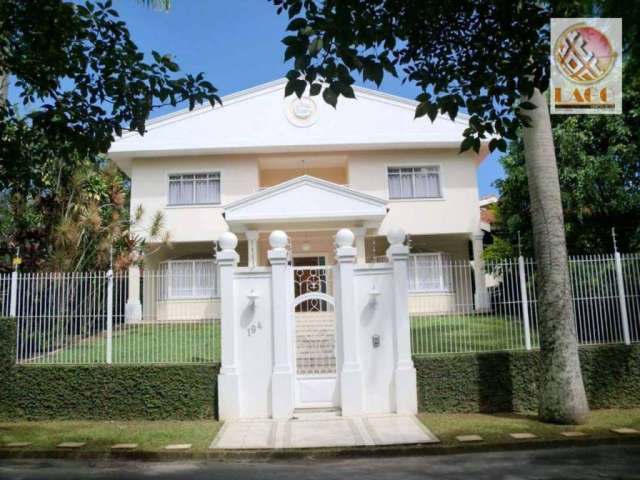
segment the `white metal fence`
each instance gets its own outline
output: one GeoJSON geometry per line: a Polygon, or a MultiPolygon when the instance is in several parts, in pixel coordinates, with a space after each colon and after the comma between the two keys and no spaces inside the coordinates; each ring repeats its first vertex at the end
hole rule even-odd
{"type": "MultiPolygon", "coordinates": [[[[412,289],[409,301],[413,354],[451,353],[530,349],[539,347],[538,315],[535,283],[536,271],[533,260],[520,257],[498,262],[482,262],[475,268],[481,268],[481,277],[486,285],[486,297],[479,294],[473,262],[444,260],[436,270],[441,271],[442,288],[433,288],[433,281],[428,289],[412,289]]],[[[569,262],[573,303],[578,340],[581,345],[640,342],[640,254],[623,255],[615,254],[571,257],[569,262]]],[[[432,271],[420,273],[419,263],[410,274],[433,278],[433,264],[426,262],[424,266],[432,271]]]]}
{"type": "MultiPolygon", "coordinates": [[[[164,271],[146,271],[141,280],[143,316],[134,322],[127,322],[125,313],[128,296],[128,277],[127,273],[95,272],[55,273],[16,273],[0,276],[0,314],[17,317],[16,361],[25,364],[91,364],[102,363],[125,364],[156,363],[199,363],[214,362],[219,359],[219,326],[214,289],[203,291],[202,297],[183,299],[171,299],[165,294],[167,285],[184,285],[185,279],[164,271]]],[[[203,280],[210,280],[212,273],[202,271],[203,280]]]]}
{"type": "Polygon", "coordinates": [[[17,318],[16,358],[19,363],[77,363],[86,364],[110,362],[113,354],[113,329],[123,321],[127,277],[121,274],[112,275],[105,272],[85,272],[81,273],[28,273],[15,275],[15,300],[14,313],[17,318]]]}
{"type": "MultiPolygon", "coordinates": [[[[17,273],[0,275],[0,316],[15,316],[17,320],[16,359],[23,364],[157,363],[196,363],[217,362],[220,357],[220,301],[215,288],[215,269],[199,268],[195,281],[193,270],[183,269],[172,273],[164,269],[144,271],[140,281],[142,317],[128,323],[125,315],[129,280],[126,273],[91,272],[77,273],[17,273]],[[172,295],[174,285],[181,292],[190,281],[190,295],[172,295]],[[209,281],[214,287],[205,287],[209,281]]],[[[428,354],[532,349],[539,346],[538,317],[535,282],[536,270],[533,260],[522,258],[480,263],[481,275],[477,276],[472,262],[431,256],[425,260],[415,260],[409,269],[411,290],[409,296],[412,350],[414,354],[428,354]],[[486,296],[479,294],[478,277],[486,284],[486,296]]],[[[578,339],[581,345],[640,342],[640,255],[636,254],[574,257],[570,259],[571,284],[578,339]]],[[[329,267],[296,267],[295,296],[314,292],[331,295],[332,284],[329,267]]],[[[335,319],[328,316],[313,321],[319,328],[299,345],[300,365],[309,363],[309,358],[317,350],[334,357],[327,347],[335,319]],[[317,337],[322,337],[318,346],[311,347],[317,337]]],[[[296,314],[333,314],[326,301],[310,298],[298,306],[296,314]]]]}

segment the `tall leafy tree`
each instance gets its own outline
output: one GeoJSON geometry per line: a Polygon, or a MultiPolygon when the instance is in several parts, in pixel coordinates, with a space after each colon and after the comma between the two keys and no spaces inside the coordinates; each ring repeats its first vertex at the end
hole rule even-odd
{"type": "MultiPolygon", "coordinates": [[[[556,116],[553,120],[553,134],[558,163],[568,249],[572,254],[610,253],[612,249],[611,229],[616,228],[618,247],[623,251],[632,252],[640,248],[640,113],[640,81],[625,70],[625,83],[622,115],[597,115],[556,116]]],[[[496,181],[501,196],[497,211],[497,235],[511,245],[516,245],[520,234],[525,254],[531,254],[533,245],[529,199],[526,193],[526,176],[524,150],[522,140],[510,143],[508,155],[501,159],[506,178],[496,181]]],[[[496,248],[490,247],[488,254],[499,253],[502,244],[498,241],[496,248]]],[[[514,251],[506,248],[505,253],[514,251]]]]}
{"type": "Polygon", "coordinates": [[[433,122],[439,113],[455,118],[461,108],[469,112],[469,123],[461,143],[461,150],[479,150],[483,139],[489,139],[489,149],[507,150],[506,140],[516,140],[519,127],[523,127],[523,146],[525,153],[534,244],[539,275],[539,308],[542,360],[540,415],[543,420],[571,423],[584,421],[589,412],[580,369],[572,305],[560,192],[549,113],[543,92],[547,89],[549,76],[549,6],[532,0],[516,2],[500,0],[272,0],[279,13],[287,12],[291,22],[286,29],[292,33],[284,38],[285,60],[294,58],[294,68],[287,73],[286,95],[321,94],[324,100],[335,107],[340,96],[353,97],[354,72],[379,85],[385,74],[399,75],[421,88],[415,117],[428,116],[433,122]]]}
{"type": "MultiPolygon", "coordinates": [[[[43,203],[57,204],[62,179],[73,179],[73,171],[82,169],[87,161],[108,150],[115,137],[129,131],[143,133],[151,111],[162,106],[185,104],[191,109],[201,103],[220,104],[216,89],[201,73],[180,75],[179,67],[171,56],[153,52],[147,59],[133,41],[125,23],[119,17],[110,0],[104,2],[55,0],[3,0],[0,4],[0,194],[4,210],[9,209],[16,225],[23,225],[23,230],[8,229],[13,233],[4,239],[5,247],[23,245],[23,253],[28,249],[25,242],[41,253],[43,249],[39,238],[49,239],[56,227],[53,221],[59,217],[48,215],[39,223],[37,214],[51,210],[41,208],[43,203]],[[8,102],[8,77],[18,102],[8,102]]],[[[34,266],[43,260],[42,254],[34,252],[34,266]]]]}

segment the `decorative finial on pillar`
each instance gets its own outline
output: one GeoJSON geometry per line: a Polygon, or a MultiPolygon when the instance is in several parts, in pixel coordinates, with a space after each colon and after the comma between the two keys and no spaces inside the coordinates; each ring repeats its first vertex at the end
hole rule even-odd
{"type": "Polygon", "coordinates": [[[218,245],[222,251],[229,250],[235,251],[238,243],[238,239],[236,235],[232,232],[223,232],[218,239],[218,245]]]}
{"type": "Polygon", "coordinates": [[[288,236],[284,231],[280,230],[274,230],[269,237],[269,243],[272,248],[286,248],[288,241],[288,236]]]}
{"type": "Polygon", "coordinates": [[[355,239],[354,233],[348,228],[343,228],[338,231],[336,235],[335,240],[337,247],[352,247],[355,239]]]}
{"type": "Polygon", "coordinates": [[[393,227],[388,230],[386,237],[388,241],[391,246],[398,245],[403,245],[406,238],[406,233],[402,228],[398,227],[393,227]]]}

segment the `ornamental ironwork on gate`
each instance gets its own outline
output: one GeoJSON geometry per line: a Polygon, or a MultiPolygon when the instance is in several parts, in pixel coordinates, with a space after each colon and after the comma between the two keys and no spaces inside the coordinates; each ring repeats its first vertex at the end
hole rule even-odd
{"type": "Polygon", "coordinates": [[[294,293],[294,310],[296,338],[296,371],[298,375],[333,375],[336,371],[336,348],[334,298],[331,294],[333,289],[333,266],[303,266],[293,267],[294,293]]]}

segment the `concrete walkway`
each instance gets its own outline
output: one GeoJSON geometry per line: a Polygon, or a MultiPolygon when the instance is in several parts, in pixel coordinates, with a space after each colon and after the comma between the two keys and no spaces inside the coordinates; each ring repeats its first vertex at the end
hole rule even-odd
{"type": "Polygon", "coordinates": [[[315,415],[311,414],[288,420],[279,421],[271,420],[248,420],[226,421],[211,444],[211,449],[267,449],[362,446],[435,443],[439,441],[414,415],[383,415],[360,417],[344,417],[333,415],[315,415]]]}

